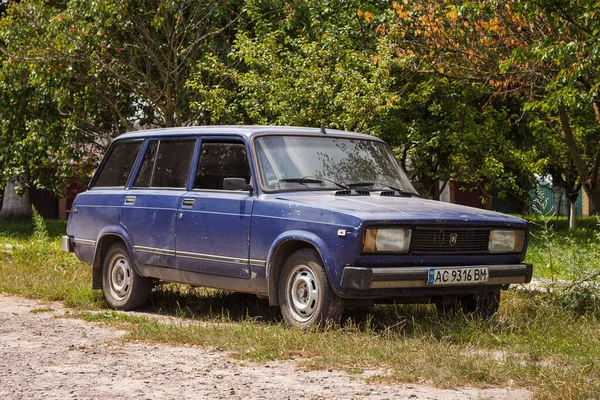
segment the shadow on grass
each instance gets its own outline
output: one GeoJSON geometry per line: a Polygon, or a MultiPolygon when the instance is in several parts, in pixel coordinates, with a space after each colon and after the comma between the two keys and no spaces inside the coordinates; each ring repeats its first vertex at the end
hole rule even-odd
{"type": "MultiPolygon", "coordinates": [[[[188,319],[236,323],[251,321],[256,324],[279,324],[283,321],[278,307],[269,306],[268,299],[258,298],[257,295],[202,288],[192,288],[185,285],[173,284],[159,285],[153,292],[150,305],[145,312],[188,319]]],[[[348,307],[343,315],[340,329],[350,329],[378,334],[396,334],[408,337],[427,335],[438,339],[459,332],[472,323],[473,319],[461,313],[448,315],[437,312],[436,307],[430,304],[410,305],[392,304],[367,307],[348,307]]],[[[496,324],[492,320],[489,324],[496,324]]]]}
{"type": "Polygon", "coordinates": [[[256,295],[203,288],[193,288],[185,285],[175,284],[164,284],[154,289],[151,299],[151,305],[144,311],[163,315],[176,316],[182,318],[227,322],[239,322],[251,320],[257,323],[279,323],[281,318],[278,308],[269,306],[267,299],[259,299],[256,295]]]}

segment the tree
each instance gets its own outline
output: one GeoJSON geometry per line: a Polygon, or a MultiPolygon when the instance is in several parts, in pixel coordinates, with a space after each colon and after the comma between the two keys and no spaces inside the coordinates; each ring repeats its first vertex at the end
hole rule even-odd
{"type": "Polygon", "coordinates": [[[489,0],[477,2],[433,0],[405,4],[394,3],[395,22],[391,29],[396,39],[397,55],[415,70],[434,72],[459,80],[465,84],[484,85],[495,89],[494,96],[520,96],[526,100],[525,110],[537,112],[562,137],[579,177],[579,182],[592,200],[596,208],[600,210],[600,144],[597,139],[600,126],[600,81],[598,66],[600,62],[600,49],[597,45],[600,35],[600,1],[585,1],[539,0],[535,1],[517,0],[509,2],[489,0]],[[588,130],[579,129],[573,125],[582,119],[586,120],[584,126],[590,128],[589,121],[595,120],[595,126],[588,130]],[[586,148],[592,139],[594,145],[586,148]]]}
{"type": "Polygon", "coordinates": [[[387,2],[339,1],[293,3],[274,1],[247,1],[248,28],[238,33],[228,65],[222,60],[212,59],[209,64],[203,60],[189,86],[197,91],[202,99],[198,107],[208,108],[214,122],[325,126],[365,132],[382,137],[393,146],[399,159],[412,176],[424,184],[426,195],[431,196],[438,181],[457,178],[466,183],[474,182],[488,190],[492,185],[505,190],[518,191],[524,171],[512,165],[523,165],[522,159],[535,157],[532,153],[512,143],[518,127],[509,125],[510,120],[516,120],[515,112],[502,104],[483,108],[492,92],[486,89],[465,87],[444,77],[429,73],[419,74],[404,66],[396,54],[388,27],[387,2]]]}
{"type": "Polygon", "coordinates": [[[65,186],[75,174],[87,174],[100,153],[97,149],[107,142],[94,132],[89,130],[92,121],[98,124],[106,115],[96,102],[91,102],[90,88],[74,79],[75,70],[54,59],[43,56],[36,46],[47,45],[48,31],[52,17],[62,10],[49,3],[37,4],[23,2],[9,4],[5,15],[0,21],[0,32],[2,37],[0,79],[0,122],[2,120],[0,142],[0,177],[3,183],[7,183],[7,189],[3,200],[2,215],[6,218],[28,217],[30,213],[28,194],[28,187],[55,189],[65,186]],[[30,13],[32,6],[36,13],[33,20],[30,13]]]}
{"type": "Polygon", "coordinates": [[[233,33],[229,31],[238,14],[236,1],[222,4],[216,1],[173,0],[156,3],[139,0],[91,2],[81,0],[65,1],[26,0],[19,3],[10,3],[0,24],[2,68],[0,72],[0,118],[3,122],[0,155],[0,175],[6,183],[17,178],[23,188],[40,187],[60,191],[73,176],[87,176],[112,138],[126,130],[132,130],[144,126],[179,126],[206,122],[204,110],[189,107],[196,93],[185,86],[202,54],[228,50],[220,47],[233,33]]]}
{"type": "MultiPolygon", "coordinates": [[[[323,2],[305,2],[297,4],[278,1],[247,1],[250,29],[239,33],[234,44],[232,56],[237,65],[236,71],[224,72],[237,86],[236,106],[230,109],[246,116],[246,120],[255,123],[264,124],[321,126],[371,132],[377,132],[377,127],[373,126],[375,116],[386,111],[389,107],[391,97],[390,52],[384,40],[379,40],[370,27],[375,23],[376,6],[370,5],[373,13],[360,9],[364,2],[332,0],[323,2]]],[[[191,86],[199,90],[205,89],[192,80],[191,86]]]]}
{"type": "Polygon", "coordinates": [[[381,136],[393,146],[402,164],[414,180],[422,182],[426,196],[433,197],[440,194],[438,182],[445,186],[451,179],[477,187],[484,192],[512,193],[519,197],[526,196],[531,181],[537,155],[531,145],[532,137],[514,122],[520,117],[514,104],[507,102],[488,103],[490,91],[480,87],[465,86],[460,82],[432,73],[410,73],[410,80],[399,80],[399,94],[394,101],[392,109],[380,123],[385,128],[381,136]]]}

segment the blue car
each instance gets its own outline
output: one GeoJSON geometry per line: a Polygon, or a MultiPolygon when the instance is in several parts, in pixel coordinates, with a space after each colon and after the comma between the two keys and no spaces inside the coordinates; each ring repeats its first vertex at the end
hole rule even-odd
{"type": "Polygon", "coordinates": [[[110,308],[130,310],[142,307],[149,301],[152,288],[158,282],[175,282],[249,293],[268,298],[270,305],[278,305],[286,322],[293,327],[308,328],[339,320],[345,307],[387,302],[434,303],[440,308],[490,316],[497,311],[501,292],[512,284],[530,282],[533,266],[523,263],[528,241],[528,223],[522,219],[493,212],[420,198],[385,142],[367,135],[333,130],[293,127],[214,126],[148,130],[123,134],[113,141],[85,192],[77,196],[70,211],[63,251],[74,251],[78,258],[93,265],[93,288],[102,290],[110,308]]]}

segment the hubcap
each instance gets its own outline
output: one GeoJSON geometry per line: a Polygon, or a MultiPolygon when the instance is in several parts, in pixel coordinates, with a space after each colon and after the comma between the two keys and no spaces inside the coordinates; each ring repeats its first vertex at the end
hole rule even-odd
{"type": "Polygon", "coordinates": [[[128,260],[121,255],[118,255],[113,258],[111,270],[111,288],[115,296],[119,300],[124,299],[129,293],[131,285],[131,274],[132,272],[128,260]]]}
{"type": "Polygon", "coordinates": [[[288,279],[287,288],[288,303],[293,316],[298,321],[303,322],[308,320],[312,317],[316,310],[319,302],[319,288],[317,280],[311,269],[304,265],[299,265],[294,268],[288,279]]]}

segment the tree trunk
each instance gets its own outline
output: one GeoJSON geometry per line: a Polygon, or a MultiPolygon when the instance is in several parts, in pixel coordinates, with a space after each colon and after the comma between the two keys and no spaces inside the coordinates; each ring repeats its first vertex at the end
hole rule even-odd
{"type": "Polygon", "coordinates": [[[600,209],[600,185],[597,184],[593,186],[588,184],[584,184],[583,187],[588,197],[592,203],[594,210],[595,213],[598,213],[600,209]]]}
{"type": "Polygon", "coordinates": [[[577,214],[576,205],[576,201],[569,200],[569,219],[568,217],[569,225],[569,230],[570,232],[574,232],[576,228],[576,218],[577,214]]]}
{"type": "Polygon", "coordinates": [[[582,186],[593,204],[596,211],[600,210],[600,186],[599,182],[600,158],[600,142],[598,145],[596,156],[590,173],[588,170],[584,159],[572,131],[568,115],[565,106],[560,104],[558,108],[561,126],[560,133],[566,143],[577,171],[583,184],[582,186]]]}
{"type": "Polygon", "coordinates": [[[8,220],[25,219],[30,219],[32,214],[31,210],[29,193],[26,189],[22,196],[18,195],[16,190],[19,185],[18,180],[7,183],[6,185],[2,202],[2,207],[0,210],[0,219],[8,220]]]}

